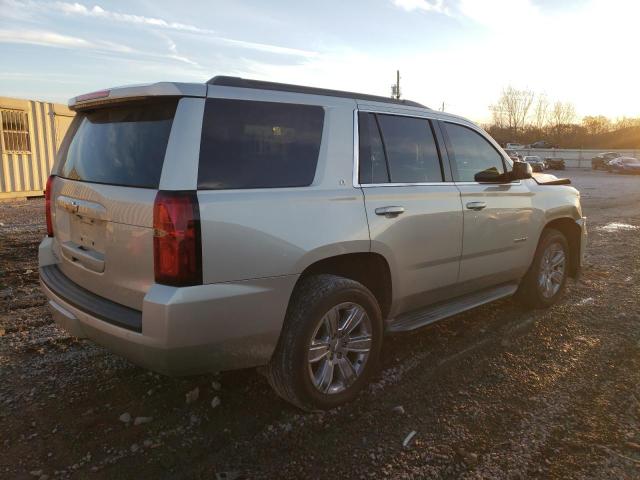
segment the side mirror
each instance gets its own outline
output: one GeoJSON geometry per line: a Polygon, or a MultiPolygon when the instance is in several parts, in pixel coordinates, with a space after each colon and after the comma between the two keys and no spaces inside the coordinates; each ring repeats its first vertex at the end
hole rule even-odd
{"type": "Polygon", "coordinates": [[[496,171],[486,170],[476,173],[474,176],[474,180],[479,183],[504,183],[509,181],[506,174],[501,174],[496,171]]]}
{"type": "Polygon", "coordinates": [[[510,175],[512,180],[516,180],[527,179],[532,178],[532,173],[533,173],[531,165],[529,163],[520,161],[513,162],[513,168],[510,175]]]}

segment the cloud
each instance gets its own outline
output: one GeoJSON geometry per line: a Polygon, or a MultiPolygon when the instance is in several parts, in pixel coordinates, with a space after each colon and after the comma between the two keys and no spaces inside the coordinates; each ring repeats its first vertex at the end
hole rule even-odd
{"type": "Polygon", "coordinates": [[[132,53],[134,50],[127,46],[111,42],[103,41],[94,42],[78,37],[60,34],[55,32],[40,30],[14,30],[0,29],[0,43],[17,43],[64,48],[83,49],[88,49],[115,52],[124,53],[132,53]]]}
{"type": "Polygon", "coordinates": [[[192,65],[196,67],[201,67],[198,63],[191,59],[185,56],[179,54],[176,43],[172,39],[166,35],[162,33],[158,32],[159,37],[163,39],[167,44],[169,52],[165,57],[172,59],[192,65]]]}
{"type": "MultiPolygon", "coordinates": [[[[90,8],[80,3],[58,2],[53,4],[53,8],[68,15],[79,15],[87,17],[106,19],[113,21],[149,27],[156,29],[170,30],[203,35],[205,39],[230,46],[274,54],[307,57],[316,56],[316,52],[300,49],[234,39],[215,35],[215,31],[188,24],[172,22],[159,18],[110,11],[96,5],[90,8]]],[[[181,56],[180,59],[190,61],[181,56]]]]}
{"type": "Polygon", "coordinates": [[[502,30],[511,22],[515,22],[527,24],[535,23],[540,21],[541,15],[539,9],[529,0],[461,0],[458,7],[459,11],[461,15],[483,25],[502,30]]]}
{"type": "Polygon", "coordinates": [[[314,57],[318,55],[318,53],[313,51],[298,49],[287,47],[283,47],[267,44],[238,40],[221,37],[215,37],[210,40],[232,46],[234,46],[269,53],[308,57],[314,57]]]}
{"type": "Polygon", "coordinates": [[[169,50],[168,54],[157,53],[138,50],[124,45],[108,41],[91,41],[83,38],[61,34],[54,32],[42,30],[14,30],[0,29],[0,43],[9,43],[26,44],[58,48],[63,48],[92,51],[100,53],[112,53],[127,54],[140,57],[147,57],[151,59],[168,59],[188,64],[197,67],[201,67],[196,62],[186,57],[179,55],[175,44],[168,37],[169,50]]]}
{"type": "Polygon", "coordinates": [[[54,2],[53,7],[66,14],[72,14],[92,17],[105,18],[116,21],[140,25],[143,25],[167,29],[205,34],[214,34],[212,30],[202,28],[192,25],[175,22],[170,22],[163,19],[138,15],[115,12],[104,9],[98,5],[89,8],[79,3],[59,2],[54,2]]]}
{"type": "Polygon", "coordinates": [[[444,0],[434,0],[430,1],[426,0],[392,0],[392,2],[395,6],[403,9],[406,11],[411,12],[417,10],[440,13],[445,14],[449,14],[449,11],[444,4],[444,0]]]}

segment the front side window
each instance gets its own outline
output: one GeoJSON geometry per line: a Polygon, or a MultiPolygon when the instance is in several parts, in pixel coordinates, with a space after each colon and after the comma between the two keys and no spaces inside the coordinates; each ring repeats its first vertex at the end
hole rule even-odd
{"type": "Polygon", "coordinates": [[[241,189],[309,186],[314,179],[321,143],[324,119],[324,109],[319,106],[224,99],[209,99],[206,103],[202,129],[198,178],[198,189],[241,189]]]}
{"type": "Polygon", "coordinates": [[[450,156],[452,160],[453,172],[455,181],[464,182],[475,182],[477,173],[488,174],[497,176],[505,173],[504,165],[502,157],[494,147],[483,137],[480,134],[469,128],[461,125],[445,122],[444,124],[449,140],[451,149],[450,156]]]}

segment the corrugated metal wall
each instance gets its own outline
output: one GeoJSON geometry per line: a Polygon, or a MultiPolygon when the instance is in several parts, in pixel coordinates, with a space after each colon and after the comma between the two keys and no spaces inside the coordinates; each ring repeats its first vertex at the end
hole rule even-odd
{"type": "MultiPolygon", "coordinates": [[[[28,117],[29,137],[29,152],[19,152],[7,151],[5,137],[0,134],[0,153],[1,157],[0,170],[0,199],[25,196],[41,195],[45,187],[47,178],[53,165],[58,148],[74,114],[64,105],[42,102],[0,97],[0,111],[5,110],[26,112],[28,117]]],[[[3,127],[0,122],[0,133],[3,127]]]]}

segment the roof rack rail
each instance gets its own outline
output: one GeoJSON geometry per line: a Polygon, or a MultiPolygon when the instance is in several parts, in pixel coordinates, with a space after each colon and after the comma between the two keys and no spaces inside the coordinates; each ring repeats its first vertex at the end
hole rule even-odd
{"type": "Polygon", "coordinates": [[[297,85],[272,82],[256,80],[246,79],[240,77],[224,76],[216,76],[205,82],[210,85],[236,87],[299,93],[366,100],[378,102],[390,103],[423,108],[429,108],[419,103],[408,100],[402,100],[373,95],[350,92],[297,85]]]}

